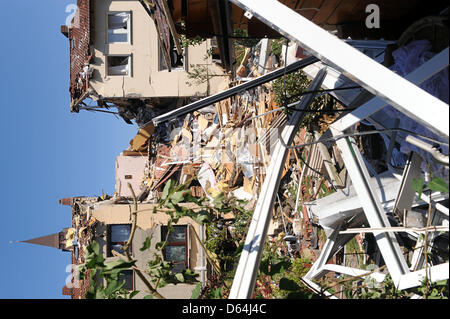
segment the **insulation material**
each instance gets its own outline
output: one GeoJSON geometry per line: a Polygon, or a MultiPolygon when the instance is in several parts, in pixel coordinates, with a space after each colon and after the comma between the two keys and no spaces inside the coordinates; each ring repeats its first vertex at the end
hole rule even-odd
{"type": "Polygon", "coordinates": [[[207,163],[204,163],[201,167],[198,173],[198,180],[207,195],[208,198],[212,199],[211,195],[208,195],[212,192],[211,191],[217,188],[217,184],[216,179],[214,172],[211,168],[207,163]]]}

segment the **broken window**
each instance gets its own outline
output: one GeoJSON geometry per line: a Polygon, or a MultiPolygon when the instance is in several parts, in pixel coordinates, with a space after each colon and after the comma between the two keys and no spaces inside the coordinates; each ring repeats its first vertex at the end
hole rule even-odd
{"type": "MultiPolygon", "coordinates": [[[[186,68],[187,62],[186,64],[187,56],[187,48],[183,48],[183,54],[181,55],[178,54],[176,47],[172,42],[171,40],[170,56],[171,62],[171,69],[174,70],[185,70],[186,68]]],[[[159,50],[159,69],[160,71],[167,70],[168,68],[164,58],[164,55],[162,51],[162,46],[158,44],[159,50]]]]}
{"type": "Polygon", "coordinates": [[[124,281],[125,281],[125,284],[123,288],[129,291],[135,290],[134,289],[133,270],[122,270],[119,274],[119,282],[124,281]]]}
{"type": "MultiPolygon", "coordinates": [[[[167,240],[167,245],[164,249],[163,254],[165,260],[173,263],[174,265],[173,272],[180,272],[188,268],[188,247],[187,243],[188,237],[187,230],[187,226],[183,225],[178,225],[173,227],[172,231],[169,234],[167,240]]],[[[161,226],[161,239],[163,242],[166,238],[168,233],[168,226],[161,226]]]]}
{"type": "Polygon", "coordinates": [[[214,36],[211,40],[211,52],[212,62],[214,63],[221,64],[220,52],[219,49],[216,36],[214,36]]]}
{"type": "Polygon", "coordinates": [[[112,13],[108,13],[107,22],[108,36],[107,34],[108,39],[107,43],[129,43],[131,36],[131,14],[128,12],[114,12],[112,13]]]}
{"type": "MultiPolygon", "coordinates": [[[[118,224],[114,225],[108,225],[108,257],[113,257],[112,251],[115,251],[121,254],[124,254],[123,247],[125,245],[129,238],[131,230],[131,224],[118,224]]],[[[131,252],[131,246],[130,249],[131,252]]]]}
{"type": "Polygon", "coordinates": [[[130,76],[131,74],[131,56],[129,55],[116,55],[112,56],[107,56],[107,75],[110,76],[130,76]]]}

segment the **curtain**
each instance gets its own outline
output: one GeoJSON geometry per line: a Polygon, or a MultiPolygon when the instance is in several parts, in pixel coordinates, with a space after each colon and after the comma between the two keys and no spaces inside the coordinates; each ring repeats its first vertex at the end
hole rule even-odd
{"type": "Polygon", "coordinates": [[[111,66],[108,68],[109,72],[109,75],[128,75],[128,65],[120,65],[118,66],[111,66]]]}
{"type": "Polygon", "coordinates": [[[110,30],[121,29],[125,29],[125,31],[128,27],[128,22],[130,18],[130,14],[125,12],[120,13],[109,14],[108,17],[108,29],[110,30]]]}
{"type": "Polygon", "coordinates": [[[183,262],[184,264],[186,257],[186,247],[184,246],[167,246],[165,249],[165,260],[175,262],[183,262]]]}
{"type": "Polygon", "coordinates": [[[119,62],[117,57],[110,57],[113,58],[108,61],[108,75],[128,75],[129,73],[129,57],[122,58],[119,62]]]}

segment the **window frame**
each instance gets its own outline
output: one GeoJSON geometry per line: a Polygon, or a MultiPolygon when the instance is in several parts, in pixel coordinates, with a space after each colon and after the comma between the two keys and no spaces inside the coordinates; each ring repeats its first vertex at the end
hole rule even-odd
{"type": "Polygon", "coordinates": [[[108,11],[106,14],[106,43],[109,44],[132,44],[132,11],[108,11]],[[116,14],[120,14],[121,13],[125,13],[129,15],[129,18],[127,24],[127,41],[110,41],[110,30],[114,30],[109,28],[109,16],[112,15],[116,14]]]}
{"type": "Polygon", "coordinates": [[[105,77],[111,77],[109,76],[116,77],[120,77],[118,76],[127,77],[132,77],[133,75],[132,68],[133,70],[133,55],[131,54],[107,54],[109,55],[105,55],[105,77]],[[121,74],[109,74],[109,58],[112,57],[127,57],[129,58],[128,63],[128,73],[127,75],[121,74]]]}
{"type": "MultiPolygon", "coordinates": [[[[168,260],[166,258],[166,253],[165,249],[170,246],[178,246],[176,247],[184,246],[185,248],[185,258],[184,263],[185,269],[189,269],[189,230],[188,225],[174,225],[171,227],[183,227],[184,229],[185,234],[185,238],[184,242],[171,242],[167,241],[166,246],[162,252],[164,260],[168,260]]],[[[161,240],[163,243],[166,239],[164,235],[166,235],[167,237],[168,228],[165,224],[160,227],[161,235],[161,240]]],[[[179,264],[182,262],[175,262],[171,261],[175,264],[179,264]]],[[[168,236],[167,239],[169,239],[168,236]]]]}
{"type": "MultiPolygon", "coordinates": [[[[107,225],[107,257],[116,257],[112,254],[113,248],[112,250],[113,245],[121,244],[122,246],[127,242],[113,242],[112,239],[112,228],[115,226],[129,226],[129,232],[131,232],[132,225],[130,224],[111,224],[107,225]]],[[[130,243],[129,250],[130,254],[132,254],[133,250],[132,243],[130,243]]]]}
{"type": "MultiPolygon", "coordinates": [[[[133,269],[126,269],[121,271],[120,272],[120,273],[127,272],[131,272],[131,285],[130,289],[126,289],[129,291],[134,291],[135,289],[135,277],[134,275],[135,273],[133,269]]],[[[119,280],[120,281],[121,281],[120,277],[119,280]]]]}
{"type": "MultiPolygon", "coordinates": [[[[158,71],[163,72],[165,71],[168,72],[168,68],[165,64],[164,58],[162,53],[162,49],[160,41],[158,39],[158,71]]],[[[183,66],[181,67],[171,67],[171,71],[188,71],[188,47],[182,47],[183,53],[183,66]]],[[[176,52],[176,47],[175,47],[171,50],[176,52]]]]}

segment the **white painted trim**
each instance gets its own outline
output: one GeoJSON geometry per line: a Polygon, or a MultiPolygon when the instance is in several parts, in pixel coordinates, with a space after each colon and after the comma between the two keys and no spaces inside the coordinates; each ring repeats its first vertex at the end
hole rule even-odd
{"type": "Polygon", "coordinates": [[[110,77],[120,77],[118,76],[127,77],[132,77],[133,75],[133,54],[107,54],[109,55],[105,55],[105,78],[110,77]],[[108,58],[111,57],[129,57],[128,68],[128,74],[126,75],[113,75],[109,74],[108,69],[108,58]]]}
{"type": "Polygon", "coordinates": [[[106,29],[106,43],[109,44],[127,44],[131,45],[132,43],[132,11],[109,11],[107,12],[106,13],[106,26],[105,31],[106,29]],[[110,31],[108,23],[109,19],[109,15],[117,14],[119,13],[126,13],[130,16],[129,17],[127,24],[127,41],[123,42],[114,42],[110,41],[109,37],[110,31]]]}

